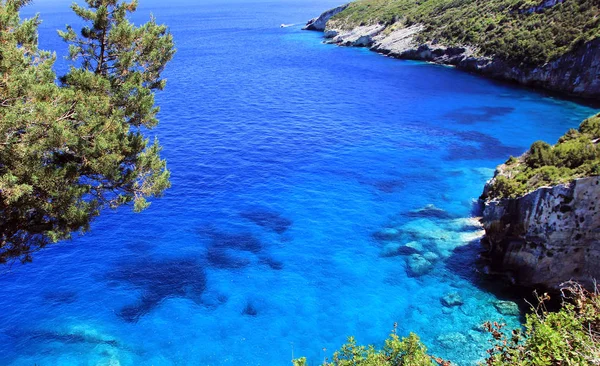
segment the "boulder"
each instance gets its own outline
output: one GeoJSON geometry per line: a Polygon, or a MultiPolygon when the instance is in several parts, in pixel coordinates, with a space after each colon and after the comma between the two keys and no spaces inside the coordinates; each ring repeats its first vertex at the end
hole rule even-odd
{"type": "Polygon", "coordinates": [[[441,303],[446,307],[454,307],[462,305],[464,303],[461,297],[458,293],[454,292],[453,293],[449,293],[444,296],[440,299],[441,303]]]}
{"type": "Polygon", "coordinates": [[[444,348],[449,349],[456,349],[456,348],[466,344],[468,341],[466,336],[461,333],[457,332],[453,332],[442,335],[437,338],[437,342],[444,348]]]}
{"type": "Polygon", "coordinates": [[[407,274],[411,277],[419,277],[428,273],[433,269],[433,264],[429,261],[419,254],[413,254],[407,258],[407,274]]]}
{"type": "Polygon", "coordinates": [[[423,257],[427,260],[433,263],[437,262],[440,258],[439,255],[436,254],[432,252],[427,252],[423,254],[423,257]]]}
{"type": "Polygon", "coordinates": [[[497,311],[501,314],[507,316],[518,316],[520,315],[520,311],[519,307],[515,302],[511,301],[498,301],[494,303],[494,305],[497,311]]]}
{"type": "Polygon", "coordinates": [[[378,240],[385,241],[395,240],[399,238],[401,235],[401,231],[395,228],[385,227],[387,228],[382,228],[382,229],[373,234],[374,238],[378,240]]]}

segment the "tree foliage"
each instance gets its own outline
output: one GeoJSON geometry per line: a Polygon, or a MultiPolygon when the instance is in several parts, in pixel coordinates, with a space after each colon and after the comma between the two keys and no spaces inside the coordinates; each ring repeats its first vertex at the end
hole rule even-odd
{"type": "Polygon", "coordinates": [[[126,17],[137,8],[137,1],[127,2],[112,0],[86,0],[87,6],[72,5],[72,10],[87,23],[79,34],[71,27],[60,34],[70,47],[70,57],[74,62],[67,74],[57,78],[53,70],[55,55],[38,49],[37,35],[38,17],[21,21],[18,11],[30,0],[0,0],[0,262],[17,258],[30,262],[32,252],[50,243],[70,237],[73,232],[88,230],[91,221],[103,209],[133,203],[136,212],[148,207],[147,197],[160,196],[170,184],[166,163],[160,156],[160,145],[145,138],[143,132],[156,126],[158,109],[155,105],[154,94],[166,86],[161,74],[175,52],[172,36],[164,25],[158,25],[153,18],[146,24],[136,27],[126,17]]]}
{"type": "Polygon", "coordinates": [[[534,142],[529,150],[520,159],[510,160],[504,165],[503,174],[496,176],[490,187],[488,198],[512,198],[520,196],[541,187],[565,183],[577,178],[600,175],[600,114],[582,121],[578,130],[572,129],[559,139],[558,143],[553,146],[543,141],[534,142]]]}

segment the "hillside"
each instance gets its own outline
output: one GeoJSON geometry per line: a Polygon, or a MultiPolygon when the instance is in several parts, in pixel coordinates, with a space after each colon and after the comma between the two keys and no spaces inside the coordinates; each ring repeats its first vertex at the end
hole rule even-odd
{"type": "Polygon", "coordinates": [[[348,46],[368,47],[375,51],[397,58],[422,60],[452,65],[465,70],[477,72],[495,78],[597,100],[600,96],[600,1],[594,0],[359,0],[338,11],[329,11],[330,16],[319,21],[326,21],[325,36],[331,39],[327,42],[348,46]]]}
{"type": "Polygon", "coordinates": [[[381,23],[394,27],[421,24],[425,27],[416,39],[421,42],[437,40],[452,45],[476,45],[481,55],[488,56],[493,55],[509,60],[536,65],[542,64],[575,49],[582,44],[600,37],[600,2],[592,0],[548,0],[542,2],[538,0],[425,0],[365,0],[353,3],[343,12],[331,19],[331,27],[347,29],[366,24],[381,23]]]}

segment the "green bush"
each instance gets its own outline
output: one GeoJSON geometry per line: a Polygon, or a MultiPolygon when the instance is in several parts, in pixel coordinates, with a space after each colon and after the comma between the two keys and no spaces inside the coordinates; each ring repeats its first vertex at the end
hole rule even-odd
{"type": "Polygon", "coordinates": [[[591,138],[596,139],[600,138],[600,115],[597,115],[597,116],[587,119],[583,121],[579,128],[579,132],[583,134],[586,134],[591,136],[591,138]]]}
{"type": "Polygon", "coordinates": [[[578,130],[571,129],[565,135],[561,137],[556,145],[552,146],[542,141],[536,141],[522,159],[511,158],[506,162],[503,174],[496,177],[489,189],[489,198],[512,198],[520,196],[541,187],[565,183],[577,178],[600,175],[600,124],[600,114],[583,121],[578,130]]]}
{"type": "MultiPolygon", "coordinates": [[[[432,366],[436,364],[431,356],[427,355],[427,349],[416,334],[412,333],[407,337],[401,339],[393,332],[385,342],[384,346],[380,351],[371,345],[366,347],[361,345],[357,345],[356,341],[353,337],[349,337],[347,343],[342,346],[340,350],[335,352],[331,362],[325,361],[321,366],[380,366],[384,365],[395,366],[432,366]]],[[[300,358],[292,361],[294,366],[306,366],[306,358],[300,358]]]]}
{"type": "Polygon", "coordinates": [[[537,168],[553,164],[552,146],[544,141],[537,141],[532,144],[526,157],[525,161],[527,165],[531,168],[537,168]]]}
{"type": "Polygon", "coordinates": [[[523,332],[519,329],[512,331],[511,337],[507,337],[501,330],[503,326],[498,324],[485,323],[487,328],[495,338],[496,343],[492,349],[488,351],[490,355],[486,365],[493,366],[506,366],[533,365],[537,366],[564,365],[598,365],[600,361],[600,297],[583,289],[580,285],[573,283],[568,283],[562,292],[566,295],[566,301],[558,312],[548,312],[543,303],[550,298],[546,295],[541,298],[538,306],[535,311],[528,315],[523,332]]]}

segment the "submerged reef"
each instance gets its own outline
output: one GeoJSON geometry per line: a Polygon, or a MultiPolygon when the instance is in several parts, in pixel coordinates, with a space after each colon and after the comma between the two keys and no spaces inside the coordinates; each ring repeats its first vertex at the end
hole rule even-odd
{"type": "Polygon", "coordinates": [[[456,249],[480,238],[483,234],[483,229],[481,225],[476,219],[460,218],[442,209],[430,204],[422,208],[400,213],[383,227],[374,233],[373,237],[381,246],[381,257],[405,256],[407,275],[411,277],[419,277],[427,274],[433,270],[437,263],[450,257],[456,249]]]}
{"type": "Polygon", "coordinates": [[[136,262],[123,264],[117,267],[107,275],[108,280],[122,282],[140,291],[141,295],[138,302],[124,307],[118,311],[118,315],[127,322],[135,322],[161,304],[164,300],[175,297],[186,297],[198,302],[206,287],[206,277],[203,269],[195,260],[185,259],[167,259],[163,260],[141,260],[136,262]]]}
{"type": "Polygon", "coordinates": [[[257,225],[263,227],[268,230],[272,231],[279,234],[282,234],[288,230],[292,225],[292,221],[282,216],[280,213],[267,210],[262,209],[258,210],[241,212],[240,216],[253,222],[257,225]]]}

